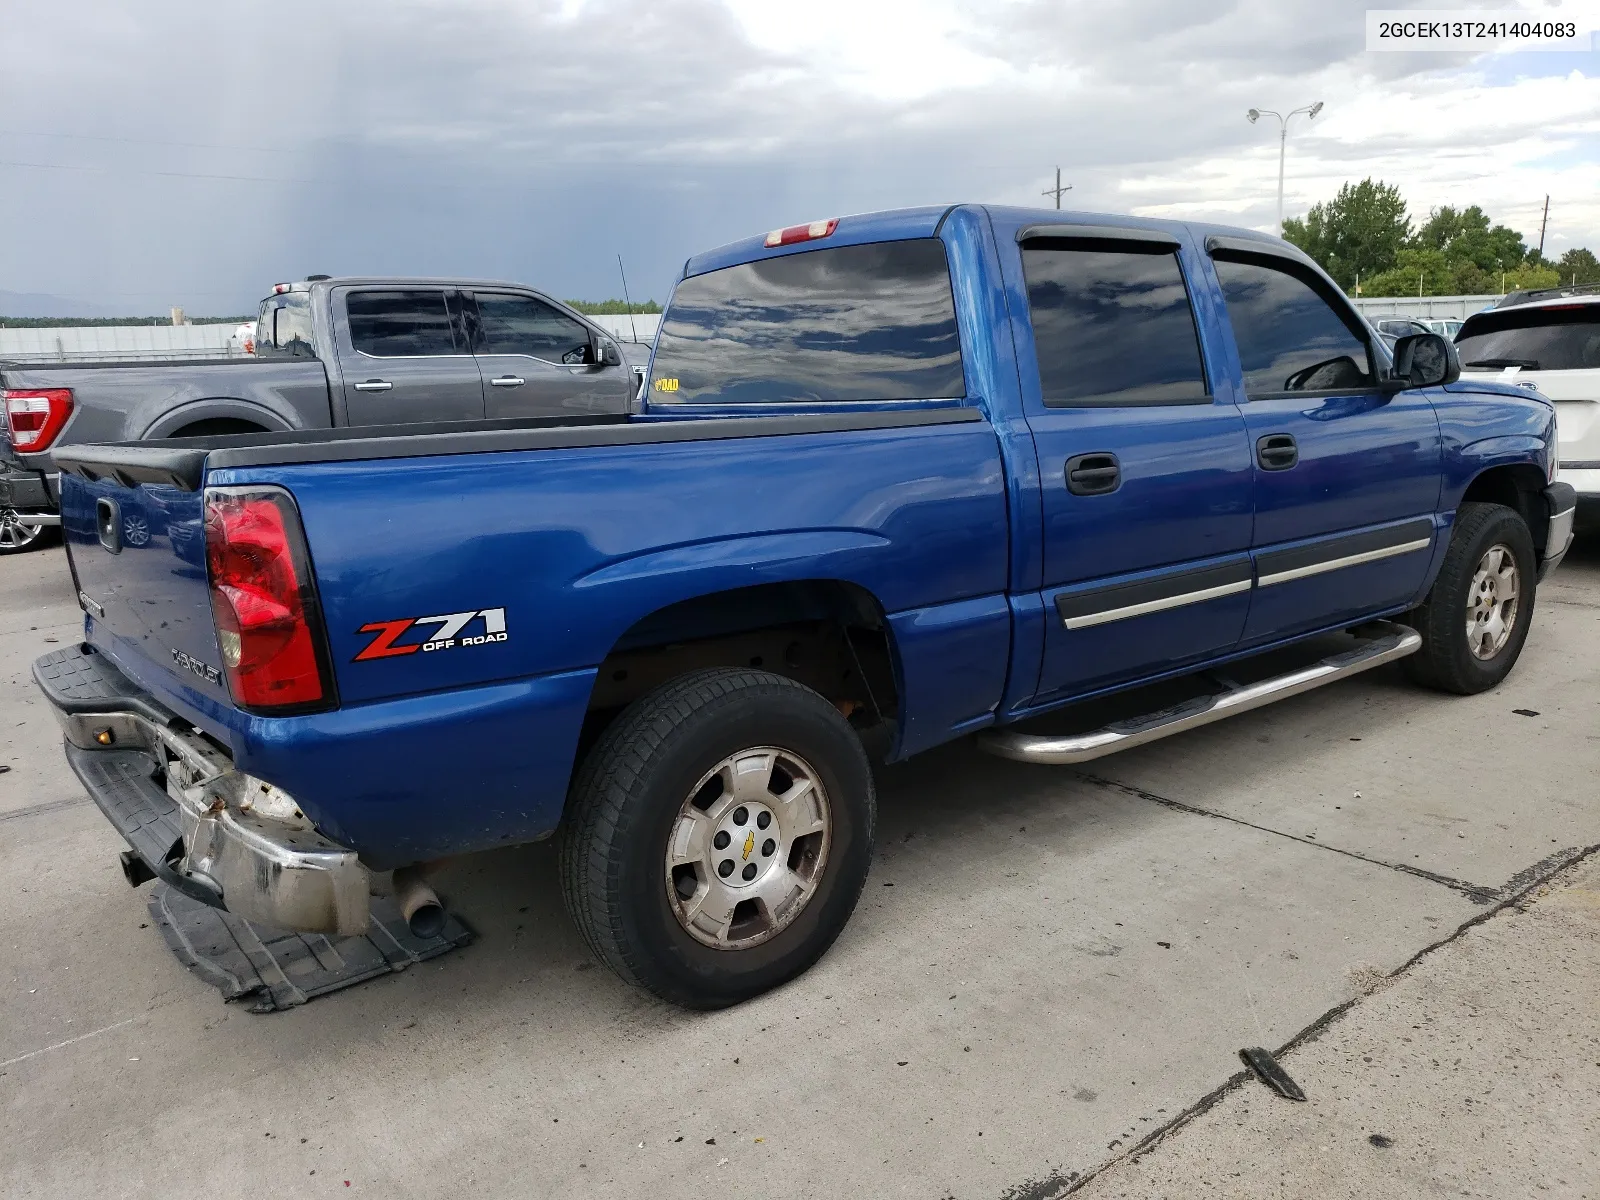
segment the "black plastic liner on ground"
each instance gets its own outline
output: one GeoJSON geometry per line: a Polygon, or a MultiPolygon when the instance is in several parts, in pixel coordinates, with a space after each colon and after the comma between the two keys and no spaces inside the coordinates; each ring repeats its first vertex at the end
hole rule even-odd
{"type": "Polygon", "coordinates": [[[372,897],[372,919],[367,934],[337,938],[272,929],[196,901],[158,882],[153,888],[147,907],[172,952],[191,970],[221,991],[225,1001],[242,1001],[251,1012],[262,1013],[287,1010],[320,996],[439,956],[471,942],[473,935],[454,915],[448,916],[442,935],[432,938],[413,937],[394,902],[386,897],[372,897]]]}

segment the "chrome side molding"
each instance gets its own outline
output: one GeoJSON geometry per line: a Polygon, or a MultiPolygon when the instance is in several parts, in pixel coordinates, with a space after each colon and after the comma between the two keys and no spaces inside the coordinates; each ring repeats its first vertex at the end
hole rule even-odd
{"type": "Polygon", "coordinates": [[[1090,732],[1066,736],[1035,735],[1004,727],[978,734],[979,746],[989,753],[1022,762],[1054,765],[1080,763],[1151,742],[1329,684],[1410,655],[1421,647],[1421,635],[1407,626],[1379,621],[1361,627],[1374,635],[1363,645],[1325,659],[1309,667],[1263,681],[1183,703],[1164,710],[1112,724],[1090,732]]]}

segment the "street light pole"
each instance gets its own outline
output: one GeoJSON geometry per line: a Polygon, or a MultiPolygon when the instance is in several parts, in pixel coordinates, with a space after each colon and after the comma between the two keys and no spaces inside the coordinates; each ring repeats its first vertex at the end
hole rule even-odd
{"type": "Polygon", "coordinates": [[[1272,116],[1280,121],[1280,156],[1277,199],[1277,234],[1282,237],[1284,217],[1284,179],[1286,152],[1286,140],[1289,121],[1296,115],[1305,114],[1312,120],[1325,106],[1319,101],[1311,105],[1295,109],[1285,115],[1272,110],[1250,109],[1247,113],[1247,119],[1253,124],[1263,115],[1272,116]]]}
{"type": "Polygon", "coordinates": [[[1277,234],[1281,238],[1283,230],[1284,214],[1284,190],[1286,150],[1287,121],[1283,119],[1280,123],[1280,157],[1277,194],[1277,234]]]}

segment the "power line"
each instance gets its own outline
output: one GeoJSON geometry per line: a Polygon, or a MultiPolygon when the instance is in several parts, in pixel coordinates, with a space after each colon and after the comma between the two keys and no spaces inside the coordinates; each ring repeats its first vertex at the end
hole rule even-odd
{"type": "MultiPolygon", "coordinates": [[[[363,181],[356,178],[315,178],[258,176],[154,170],[140,168],[46,163],[10,160],[0,160],[0,167],[4,167],[184,179],[249,182],[282,183],[336,186],[360,185],[363,181]]],[[[486,189],[483,183],[453,183],[434,177],[420,176],[403,181],[407,188],[426,187],[448,190],[481,192],[486,189]]]]}
{"type": "Polygon", "coordinates": [[[340,182],[335,180],[282,177],[263,177],[151,170],[137,168],[107,167],[0,160],[0,166],[35,169],[117,174],[128,174],[163,177],[253,182],[277,182],[313,184],[340,182]]]}
{"type": "MultiPolygon", "coordinates": [[[[49,163],[13,160],[0,160],[1,167],[184,179],[223,181],[304,184],[339,187],[361,185],[370,181],[353,177],[339,178],[317,178],[260,176],[156,170],[130,167],[49,163]]],[[[484,192],[490,186],[483,182],[451,182],[431,175],[421,175],[402,180],[406,188],[429,188],[456,191],[484,192]]]]}
{"type": "Polygon", "coordinates": [[[65,133],[0,129],[0,136],[48,138],[176,147],[248,151],[270,153],[296,153],[298,149],[289,147],[266,147],[231,144],[198,143],[109,135],[89,135],[65,133]]]}

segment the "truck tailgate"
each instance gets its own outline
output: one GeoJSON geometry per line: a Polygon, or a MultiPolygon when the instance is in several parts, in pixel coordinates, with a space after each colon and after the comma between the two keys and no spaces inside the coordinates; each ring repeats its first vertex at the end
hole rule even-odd
{"type": "Polygon", "coordinates": [[[161,483],[107,478],[92,480],[65,472],[62,477],[62,516],[64,536],[83,606],[90,615],[88,639],[132,676],[161,694],[179,693],[187,709],[211,710],[230,703],[209,601],[205,552],[203,492],[161,483]]]}

